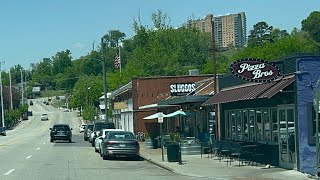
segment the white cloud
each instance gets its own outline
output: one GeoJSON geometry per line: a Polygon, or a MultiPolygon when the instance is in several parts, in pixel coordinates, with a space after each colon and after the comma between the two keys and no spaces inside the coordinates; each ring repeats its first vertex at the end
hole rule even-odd
{"type": "Polygon", "coordinates": [[[82,43],[78,42],[71,45],[74,47],[80,49],[84,48],[86,45],[82,43]]]}

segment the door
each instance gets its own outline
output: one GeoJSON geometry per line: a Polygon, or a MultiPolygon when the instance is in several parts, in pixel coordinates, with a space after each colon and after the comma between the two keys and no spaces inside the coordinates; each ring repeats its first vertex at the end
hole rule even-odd
{"type": "Polygon", "coordinates": [[[296,138],[295,131],[295,120],[294,107],[292,106],[288,106],[284,107],[279,107],[278,110],[278,119],[279,127],[278,125],[279,139],[279,165],[282,167],[289,169],[296,169],[296,143],[295,136],[296,138]]]}

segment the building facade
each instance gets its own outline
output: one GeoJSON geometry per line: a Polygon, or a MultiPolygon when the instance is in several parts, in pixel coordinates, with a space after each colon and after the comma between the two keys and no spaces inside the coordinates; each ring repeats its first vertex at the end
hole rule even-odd
{"type": "Polygon", "coordinates": [[[211,14],[207,15],[204,19],[194,20],[190,21],[188,25],[190,26],[188,27],[194,27],[198,29],[202,32],[208,32],[212,33],[212,21],[213,19],[214,29],[214,33],[216,46],[221,49],[225,48],[242,47],[246,46],[247,42],[247,37],[246,30],[247,32],[246,21],[246,17],[244,12],[240,12],[242,13],[224,15],[222,16],[217,16],[215,17],[211,14]]]}

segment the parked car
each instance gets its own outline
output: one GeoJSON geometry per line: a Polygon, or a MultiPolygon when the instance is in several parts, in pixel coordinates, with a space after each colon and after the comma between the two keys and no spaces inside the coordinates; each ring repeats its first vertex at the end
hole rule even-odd
{"type": "Polygon", "coordinates": [[[106,136],[103,140],[102,145],[102,157],[104,160],[108,159],[112,156],[116,157],[117,156],[124,156],[132,158],[139,159],[140,152],[140,148],[139,143],[132,132],[128,131],[109,131],[106,136]]]}
{"type": "Polygon", "coordinates": [[[95,152],[99,152],[102,157],[101,148],[101,144],[107,133],[111,131],[124,131],[120,129],[102,129],[99,133],[100,136],[95,139],[95,152]]]}
{"type": "Polygon", "coordinates": [[[80,133],[84,132],[85,128],[87,125],[88,124],[83,124],[79,126],[79,131],[80,133]]]}
{"type": "Polygon", "coordinates": [[[28,120],[28,114],[26,113],[25,112],[22,116],[22,120],[28,120]]]}
{"type": "Polygon", "coordinates": [[[42,113],[41,116],[41,121],[50,120],[48,118],[48,114],[46,113],[42,113]]]}
{"type": "Polygon", "coordinates": [[[30,101],[30,106],[34,105],[33,104],[33,101],[31,99],[30,101]]]}
{"type": "Polygon", "coordinates": [[[32,111],[28,111],[27,114],[29,116],[33,116],[33,112],[32,111]]]}
{"type": "Polygon", "coordinates": [[[67,124],[56,124],[51,128],[50,129],[50,142],[54,142],[56,140],[63,140],[67,141],[71,143],[72,141],[72,128],[67,124]]]}
{"type": "Polygon", "coordinates": [[[0,133],[2,136],[6,136],[6,127],[0,127],[0,133]]]}
{"type": "Polygon", "coordinates": [[[93,131],[90,136],[89,141],[90,142],[92,147],[96,146],[95,145],[95,138],[99,136],[99,131],[103,129],[115,129],[115,127],[114,123],[108,122],[95,122],[94,124],[93,131]]]}
{"type": "Polygon", "coordinates": [[[85,127],[84,134],[84,140],[87,141],[88,141],[91,134],[93,130],[94,125],[93,124],[89,124],[85,127]]]}

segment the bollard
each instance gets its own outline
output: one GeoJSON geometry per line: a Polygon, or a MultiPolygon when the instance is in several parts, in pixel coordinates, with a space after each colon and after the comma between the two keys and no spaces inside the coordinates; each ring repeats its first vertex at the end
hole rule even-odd
{"type": "Polygon", "coordinates": [[[178,154],[179,158],[179,163],[177,164],[182,165],[182,161],[181,148],[181,142],[179,142],[179,156],[178,154]]]}

